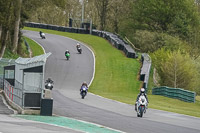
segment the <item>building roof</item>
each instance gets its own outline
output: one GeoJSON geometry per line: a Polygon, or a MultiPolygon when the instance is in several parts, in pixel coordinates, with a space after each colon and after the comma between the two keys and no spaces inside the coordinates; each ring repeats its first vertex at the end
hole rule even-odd
{"type": "Polygon", "coordinates": [[[41,62],[45,63],[47,58],[52,54],[50,52],[45,54],[37,56],[36,56],[32,58],[23,58],[19,57],[19,58],[15,60],[15,63],[24,65],[29,64],[41,62]]]}

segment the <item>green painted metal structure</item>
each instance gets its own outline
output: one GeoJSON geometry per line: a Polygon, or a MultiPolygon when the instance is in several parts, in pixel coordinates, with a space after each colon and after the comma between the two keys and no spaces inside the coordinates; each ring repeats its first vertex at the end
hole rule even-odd
{"type": "Polygon", "coordinates": [[[155,95],[160,95],[168,97],[177,99],[187,102],[195,102],[195,99],[196,93],[191,91],[186,90],[178,88],[171,88],[164,86],[160,86],[162,87],[154,88],[152,90],[152,94],[155,95]]]}

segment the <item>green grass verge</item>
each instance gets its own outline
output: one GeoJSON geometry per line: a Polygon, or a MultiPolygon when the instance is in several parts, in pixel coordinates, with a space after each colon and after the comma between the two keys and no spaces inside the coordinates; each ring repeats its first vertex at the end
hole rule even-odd
{"type": "Polygon", "coordinates": [[[168,111],[173,112],[189,115],[193,116],[200,117],[200,100],[196,99],[196,102],[194,103],[190,103],[184,102],[179,100],[166,97],[162,96],[154,95],[149,95],[150,107],[156,109],[168,111]]]}
{"type": "Polygon", "coordinates": [[[44,54],[44,52],[41,46],[36,43],[36,42],[32,40],[27,37],[24,36],[25,39],[29,45],[32,52],[32,57],[37,56],[43,54],[44,54]]]}
{"type": "MultiPolygon", "coordinates": [[[[130,104],[134,104],[137,95],[139,91],[137,90],[140,88],[141,82],[137,81],[140,65],[139,61],[135,59],[126,58],[122,52],[112,47],[105,39],[95,36],[88,35],[82,34],[78,34],[48,30],[35,28],[25,27],[25,30],[39,31],[41,30],[46,33],[55,34],[64,36],[72,38],[79,41],[83,42],[93,49],[95,53],[96,61],[96,71],[94,80],[90,88],[90,92],[108,98],[116,100],[122,102],[130,104]]],[[[200,117],[200,99],[195,102],[197,103],[188,103],[178,100],[161,96],[154,95],[148,94],[150,103],[149,106],[151,108],[174,112],[194,116],[200,117]]],[[[153,86],[151,83],[153,78],[150,78],[150,82],[149,86],[153,86]]]]}

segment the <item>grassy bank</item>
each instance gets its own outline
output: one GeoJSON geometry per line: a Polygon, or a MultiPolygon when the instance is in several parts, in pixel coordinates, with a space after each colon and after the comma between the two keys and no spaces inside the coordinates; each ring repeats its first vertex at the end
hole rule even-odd
{"type": "Polygon", "coordinates": [[[41,45],[40,47],[36,42],[32,40],[27,37],[24,37],[27,42],[29,45],[32,53],[32,57],[37,56],[43,54],[44,54],[44,52],[42,48],[41,49],[41,45]]]}
{"type": "MultiPolygon", "coordinates": [[[[105,39],[95,36],[88,35],[82,34],[78,34],[48,30],[43,29],[31,28],[25,27],[26,30],[40,31],[41,30],[46,33],[55,34],[64,36],[72,38],[79,41],[83,42],[93,49],[95,53],[96,59],[96,69],[95,78],[90,88],[90,92],[108,98],[120,101],[125,103],[132,104],[134,103],[139,90],[141,84],[138,80],[138,75],[140,64],[138,60],[134,59],[130,59],[125,57],[122,52],[112,47],[105,39]]],[[[151,108],[180,113],[195,116],[200,117],[200,99],[195,103],[189,103],[183,102],[179,100],[169,98],[161,96],[157,96],[149,94],[149,100],[150,102],[149,107],[151,108]]]]}

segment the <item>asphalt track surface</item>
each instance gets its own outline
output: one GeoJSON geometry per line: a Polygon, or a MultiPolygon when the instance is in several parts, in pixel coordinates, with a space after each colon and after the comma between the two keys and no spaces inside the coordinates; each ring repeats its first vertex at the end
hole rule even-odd
{"type": "Polygon", "coordinates": [[[132,105],[125,104],[97,96],[89,92],[85,99],[81,99],[79,92],[80,86],[83,81],[90,82],[93,76],[94,67],[94,61],[92,52],[88,49],[85,45],[81,44],[83,50],[83,54],[78,54],[76,49],[76,45],[77,41],[64,37],[50,34],[46,34],[46,39],[41,39],[38,32],[28,31],[24,31],[24,35],[34,40],[43,46],[46,52],[51,52],[52,54],[47,60],[45,74],[45,78],[50,77],[54,80],[53,97],[54,101],[53,106],[53,113],[57,115],[69,117],[98,124],[101,125],[124,132],[135,133],[195,133],[200,132],[200,120],[199,118],[173,113],[151,109],[148,109],[146,113],[143,118],[137,118],[136,113],[132,105]],[[65,58],[64,53],[67,48],[71,53],[71,57],[68,62],[65,58]]]}

